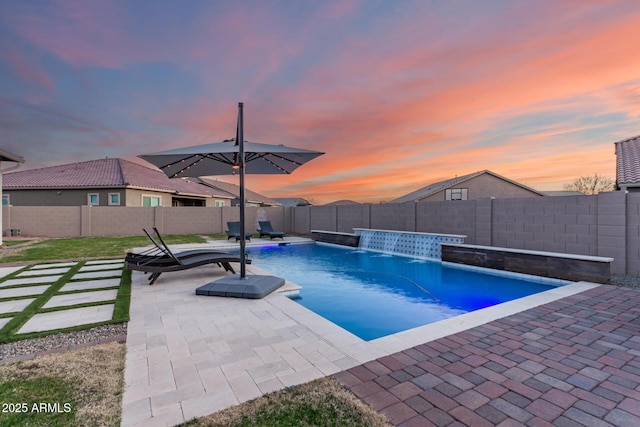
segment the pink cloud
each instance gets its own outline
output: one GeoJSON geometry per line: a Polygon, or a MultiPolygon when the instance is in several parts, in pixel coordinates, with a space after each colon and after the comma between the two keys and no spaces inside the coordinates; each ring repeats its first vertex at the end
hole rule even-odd
{"type": "Polygon", "coordinates": [[[37,65],[35,60],[28,58],[19,50],[7,43],[0,43],[0,57],[8,66],[19,79],[28,84],[32,84],[45,89],[47,92],[52,93],[56,91],[55,83],[47,73],[37,65]]]}

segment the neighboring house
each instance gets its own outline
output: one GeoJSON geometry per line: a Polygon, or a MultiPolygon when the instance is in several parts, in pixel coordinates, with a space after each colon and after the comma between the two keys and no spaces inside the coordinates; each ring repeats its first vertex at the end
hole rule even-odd
{"type": "Polygon", "coordinates": [[[542,193],[547,196],[557,197],[566,196],[574,196],[578,195],[582,196],[586,194],[579,191],[563,190],[559,190],[557,191],[543,191],[542,193]]]}
{"type": "Polygon", "coordinates": [[[118,158],[101,159],[14,172],[5,174],[3,185],[3,203],[18,206],[79,206],[84,205],[109,206],[230,206],[234,195],[182,179],[170,179],[161,171],[118,158]]]}
{"type": "MultiPolygon", "coordinates": [[[[217,180],[209,177],[200,177],[198,178],[187,178],[192,182],[204,185],[216,190],[223,191],[232,195],[233,199],[230,206],[237,206],[239,203],[240,186],[234,184],[217,180]]],[[[246,206],[262,207],[281,206],[277,201],[245,188],[246,206]]]]}
{"type": "Polygon", "coordinates": [[[621,191],[636,192],[640,191],[640,135],[613,143],[615,146],[616,162],[616,189],[621,191]]]}
{"type": "Polygon", "coordinates": [[[274,200],[278,202],[282,206],[290,207],[301,206],[309,206],[313,204],[309,202],[309,201],[303,198],[274,198],[274,200]]]}
{"type": "Polygon", "coordinates": [[[506,198],[535,197],[544,196],[544,194],[531,188],[487,170],[483,170],[470,174],[435,183],[390,201],[392,203],[439,201],[471,200],[482,198],[506,198]]]}

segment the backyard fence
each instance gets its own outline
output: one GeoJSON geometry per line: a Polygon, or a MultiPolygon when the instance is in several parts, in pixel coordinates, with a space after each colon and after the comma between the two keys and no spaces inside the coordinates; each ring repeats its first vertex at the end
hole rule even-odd
{"type": "MultiPolygon", "coordinates": [[[[611,268],[612,273],[640,275],[640,193],[609,192],[593,196],[574,196],[507,199],[484,199],[461,201],[410,203],[398,204],[247,208],[247,228],[255,231],[258,220],[270,220],[276,230],[306,235],[313,229],[342,232],[352,232],[354,228],[366,228],[467,235],[466,243],[472,244],[609,257],[615,258],[611,268]]],[[[24,236],[62,237],[141,235],[141,229],[156,226],[163,234],[205,234],[224,233],[227,221],[238,221],[238,209],[233,207],[206,208],[202,207],[88,207],[35,207],[5,206],[3,213],[3,229],[6,235],[19,233],[24,236]]]]}

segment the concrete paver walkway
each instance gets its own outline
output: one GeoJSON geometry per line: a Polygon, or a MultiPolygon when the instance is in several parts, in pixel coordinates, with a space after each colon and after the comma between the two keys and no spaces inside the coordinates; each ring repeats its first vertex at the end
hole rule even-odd
{"type": "Polygon", "coordinates": [[[59,311],[35,314],[18,330],[17,334],[33,332],[45,331],[95,323],[113,319],[114,304],[103,305],[63,310],[59,311]]]}
{"type": "Polygon", "coordinates": [[[602,286],[597,288],[544,305],[375,360],[340,373],[334,376],[356,395],[389,418],[396,426],[452,426],[456,425],[481,426],[640,426],[640,292],[611,286],[602,286]]]}
{"type": "MultiPolygon", "coordinates": [[[[65,284],[40,307],[44,310],[61,308],[61,311],[36,313],[14,333],[19,334],[44,331],[83,325],[112,320],[114,311],[114,304],[105,304],[79,308],[65,308],[69,306],[115,301],[118,293],[118,289],[103,289],[119,287],[123,264],[122,259],[108,260],[88,261],[83,268],[90,271],[75,274],[71,280],[78,278],[91,279],[98,277],[105,277],[105,279],[78,281],[71,281],[65,284]]],[[[0,318],[0,328],[2,328],[34,301],[53,286],[59,286],[58,281],[78,263],[73,262],[34,265],[19,273],[11,279],[0,282],[0,314],[5,316],[0,318]],[[27,296],[32,298],[22,298],[27,296]]],[[[0,277],[4,277],[24,267],[0,268],[0,277]]]]}

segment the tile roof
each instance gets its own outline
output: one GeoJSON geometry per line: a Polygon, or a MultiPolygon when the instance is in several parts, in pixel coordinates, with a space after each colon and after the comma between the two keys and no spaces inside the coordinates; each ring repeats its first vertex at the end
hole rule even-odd
{"type": "Polygon", "coordinates": [[[274,198],[274,200],[278,202],[282,206],[308,206],[312,204],[305,199],[303,198],[274,198]]]}
{"type": "Polygon", "coordinates": [[[638,136],[615,142],[616,166],[616,185],[619,186],[622,184],[640,184],[640,134],[638,136]]]}
{"type": "Polygon", "coordinates": [[[106,158],[101,159],[7,173],[3,175],[3,188],[7,190],[30,189],[85,188],[113,188],[120,187],[144,189],[179,194],[228,198],[233,198],[228,193],[181,179],[170,179],[161,171],[147,167],[120,158],[106,158]]]}
{"type": "Polygon", "coordinates": [[[390,203],[395,203],[414,202],[418,201],[445,189],[449,188],[468,180],[483,174],[489,174],[523,188],[538,194],[543,195],[543,194],[531,188],[517,182],[504,177],[488,170],[483,170],[477,172],[434,183],[410,193],[390,201],[390,203]]]}
{"type": "MultiPolygon", "coordinates": [[[[214,189],[220,190],[232,195],[233,198],[239,198],[240,187],[234,184],[206,177],[201,177],[197,178],[189,178],[195,182],[199,182],[214,189]]],[[[248,202],[266,204],[274,206],[278,206],[281,204],[275,200],[245,188],[245,197],[248,202]]]]}

